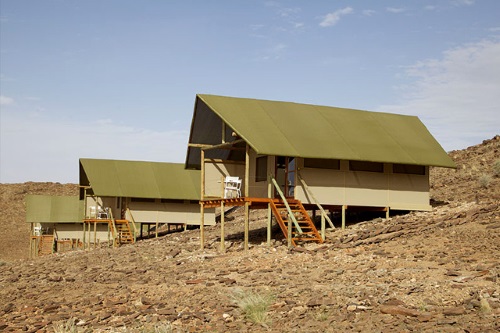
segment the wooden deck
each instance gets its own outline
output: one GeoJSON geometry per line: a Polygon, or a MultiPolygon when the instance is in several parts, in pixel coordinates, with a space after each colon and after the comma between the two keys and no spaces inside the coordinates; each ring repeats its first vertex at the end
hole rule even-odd
{"type": "MultiPolygon", "coordinates": [[[[95,223],[105,223],[107,224],[112,223],[113,220],[108,218],[109,219],[102,218],[100,219],[94,218],[90,219],[83,219],[83,223],[90,223],[88,224],[95,223]]],[[[115,223],[123,223],[127,222],[127,220],[121,219],[114,219],[115,223]]]]}
{"type": "Polygon", "coordinates": [[[239,197],[237,198],[207,198],[203,200],[200,200],[200,204],[201,204],[206,208],[211,208],[220,207],[223,202],[225,206],[244,206],[248,202],[251,209],[267,209],[270,202],[278,203],[282,201],[278,199],[263,198],[249,197],[239,197]]]}

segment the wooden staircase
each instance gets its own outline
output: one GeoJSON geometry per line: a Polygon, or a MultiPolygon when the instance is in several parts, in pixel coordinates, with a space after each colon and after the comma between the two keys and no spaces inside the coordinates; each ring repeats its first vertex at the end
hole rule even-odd
{"type": "Polygon", "coordinates": [[[116,245],[126,244],[130,244],[134,243],[134,235],[131,229],[129,221],[125,219],[116,219],[118,220],[114,220],[114,226],[110,226],[111,231],[112,229],[113,234],[113,238],[115,242],[116,245]]]}
{"type": "MultiPolygon", "coordinates": [[[[291,236],[292,234],[291,241],[293,246],[297,246],[297,242],[305,242],[312,241],[320,243],[323,243],[323,240],[310,217],[301,202],[295,199],[286,199],[291,212],[294,216],[297,224],[291,223],[292,227],[291,236]]],[[[271,201],[271,207],[274,215],[283,233],[288,240],[288,233],[289,235],[288,226],[290,217],[290,213],[284,202],[277,202],[271,201]]]]}
{"type": "Polygon", "coordinates": [[[52,235],[43,235],[39,236],[38,251],[38,256],[52,254],[54,251],[54,236],[52,235]]]}

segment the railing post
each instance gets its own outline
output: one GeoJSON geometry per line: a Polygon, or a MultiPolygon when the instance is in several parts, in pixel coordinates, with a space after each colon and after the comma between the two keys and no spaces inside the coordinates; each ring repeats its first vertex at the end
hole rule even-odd
{"type": "Polygon", "coordinates": [[[134,243],[136,242],[137,232],[138,234],[135,220],[128,206],[127,208],[127,212],[130,217],[131,223],[132,221],[132,226],[134,231],[134,235],[133,240],[134,238],[134,243]]]}

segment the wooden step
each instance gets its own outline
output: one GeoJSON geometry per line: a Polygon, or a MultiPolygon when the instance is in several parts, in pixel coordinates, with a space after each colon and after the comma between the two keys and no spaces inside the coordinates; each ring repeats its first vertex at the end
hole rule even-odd
{"type": "Polygon", "coordinates": [[[297,226],[293,222],[291,231],[292,233],[291,241],[293,246],[297,246],[296,242],[314,241],[322,243],[323,241],[313,222],[305,210],[300,201],[296,200],[291,200],[288,202],[290,209],[290,213],[285,204],[272,202],[271,206],[274,216],[286,238],[288,238],[288,224],[290,221],[289,215],[292,213],[302,233],[299,233],[297,226]]]}

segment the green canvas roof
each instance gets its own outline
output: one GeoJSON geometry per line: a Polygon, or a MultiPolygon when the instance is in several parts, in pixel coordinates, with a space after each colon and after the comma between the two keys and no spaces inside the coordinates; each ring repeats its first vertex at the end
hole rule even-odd
{"type": "Polygon", "coordinates": [[[173,163],[97,159],[86,159],[82,158],[80,161],[80,185],[85,186],[90,185],[95,195],[102,196],[140,198],[172,199],[185,200],[200,200],[200,172],[196,170],[185,170],[183,164],[173,163]]]}
{"type": "MultiPolygon", "coordinates": [[[[410,116],[333,107],[264,100],[207,95],[202,94],[197,96],[191,130],[190,143],[213,143],[206,139],[209,135],[207,127],[215,123],[213,117],[205,114],[211,111],[244,140],[259,154],[315,158],[353,160],[449,167],[455,168],[455,164],[440,145],[416,116],[410,116]]],[[[194,150],[188,148],[187,166],[196,159],[194,150]]]]}
{"type": "Polygon", "coordinates": [[[26,195],[26,222],[31,223],[77,223],[82,221],[83,217],[83,200],[79,200],[79,196],[60,196],[38,195],[26,195]]]}

